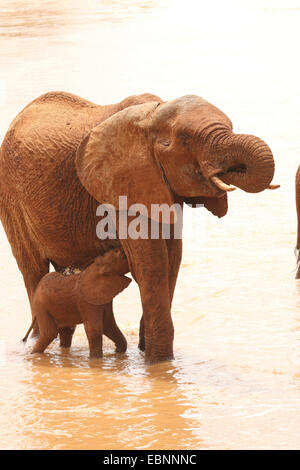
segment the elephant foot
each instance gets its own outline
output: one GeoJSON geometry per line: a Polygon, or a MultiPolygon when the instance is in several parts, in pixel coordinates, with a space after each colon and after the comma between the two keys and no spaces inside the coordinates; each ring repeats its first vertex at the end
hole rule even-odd
{"type": "Polygon", "coordinates": [[[146,364],[154,364],[164,362],[168,362],[174,360],[174,356],[173,353],[171,353],[163,355],[157,354],[147,355],[147,353],[146,352],[145,359],[146,364]]]}
{"type": "Polygon", "coordinates": [[[163,347],[157,347],[156,349],[153,345],[149,347],[146,343],[145,356],[145,362],[148,364],[153,364],[161,362],[169,361],[174,360],[174,356],[172,347],[166,347],[166,345],[161,346],[163,347]]]}
{"type": "Polygon", "coordinates": [[[92,359],[101,359],[103,356],[102,346],[101,348],[97,348],[90,350],[89,358],[92,359]]]}
{"type": "Polygon", "coordinates": [[[118,353],[125,353],[127,349],[127,342],[124,337],[124,341],[120,342],[121,343],[116,344],[116,348],[115,352],[118,353]]]}
{"type": "MultiPolygon", "coordinates": [[[[153,334],[153,333],[148,336],[146,331],[144,336],[145,340],[145,359],[146,363],[152,364],[160,362],[169,361],[174,359],[173,349],[174,329],[173,325],[170,321],[169,324],[162,325],[161,330],[161,335],[153,334]]],[[[144,338],[141,335],[140,338],[144,338]]]]}

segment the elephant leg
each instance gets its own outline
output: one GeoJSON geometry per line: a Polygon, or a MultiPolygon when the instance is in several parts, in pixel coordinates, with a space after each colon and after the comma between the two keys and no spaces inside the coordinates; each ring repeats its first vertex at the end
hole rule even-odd
{"type": "Polygon", "coordinates": [[[167,245],[165,239],[140,239],[134,240],[129,238],[120,240],[127,257],[131,271],[139,287],[143,309],[143,321],[145,337],[145,353],[146,361],[151,363],[173,359],[173,346],[174,330],[171,315],[171,308],[169,286],[169,266],[167,245]]]}
{"type": "Polygon", "coordinates": [[[58,332],[60,340],[60,347],[65,348],[70,348],[71,346],[73,335],[75,331],[75,327],[66,327],[58,329],[58,332]]]}
{"type": "Polygon", "coordinates": [[[58,331],[56,324],[54,320],[48,312],[44,310],[45,311],[41,311],[37,314],[39,329],[39,336],[31,352],[32,353],[42,353],[53,340],[57,337],[58,331]]]}
{"type": "Polygon", "coordinates": [[[145,351],[145,334],[144,321],[143,314],[140,321],[139,332],[139,342],[138,347],[141,351],[145,351]]]}
{"type": "MultiPolygon", "coordinates": [[[[168,251],[169,267],[169,285],[170,301],[172,306],[172,302],[175,288],[179,270],[182,257],[182,239],[170,239],[166,241],[168,251]]],[[[139,334],[139,342],[138,346],[141,351],[145,351],[145,339],[144,324],[144,320],[143,315],[140,321],[139,334]]]]}
{"type": "MultiPolygon", "coordinates": [[[[36,270],[30,271],[27,267],[21,268],[22,261],[21,259],[21,263],[18,262],[19,269],[21,270],[23,276],[24,282],[27,292],[31,308],[32,320],[34,317],[32,307],[34,293],[39,282],[43,276],[49,272],[49,264],[48,260],[41,260],[41,263],[39,267],[36,267],[36,270]]],[[[32,331],[31,337],[39,337],[39,327],[36,321],[32,331]]]]}
{"type": "Polygon", "coordinates": [[[103,307],[96,306],[90,306],[84,310],[86,312],[82,312],[82,316],[85,330],[88,340],[90,353],[90,358],[101,358],[103,355],[103,307]]]}
{"type": "Polygon", "coordinates": [[[117,353],[121,353],[126,352],[127,348],[127,342],[125,337],[119,328],[115,320],[113,311],[112,302],[104,306],[103,321],[103,331],[106,336],[115,343],[117,353]]]}
{"type": "MultiPolygon", "coordinates": [[[[12,249],[12,253],[16,260],[19,269],[22,273],[32,312],[32,301],[35,290],[41,278],[49,272],[49,262],[41,252],[35,240],[30,231],[29,225],[27,220],[25,220],[24,213],[21,207],[17,204],[13,200],[2,195],[0,199],[0,209],[1,221],[12,249]]],[[[32,336],[38,336],[38,326],[36,322],[33,328],[32,336]]]]}
{"type": "MultiPolygon", "coordinates": [[[[73,335],[75,331],[76,327],[76,326],[72,327],[64,327],[59,329],[58,332],[59,330],[60,347],[65,348],[69,348],[71,347],[73,335]]],[[[66,268],[62,266],[59,265],[51,260],[51,264],[52,264],[56,272],[63,273],[65,273],[64,272],[66,268]]]]}
{"type": "Polygon", "coordinates": [[[168,251],[169,265],[169,281],[170,301],[172,306],[173,298],[177,279],[180,266],[182,257],[182,239],[170,239],[166,241],[168,251]]]}

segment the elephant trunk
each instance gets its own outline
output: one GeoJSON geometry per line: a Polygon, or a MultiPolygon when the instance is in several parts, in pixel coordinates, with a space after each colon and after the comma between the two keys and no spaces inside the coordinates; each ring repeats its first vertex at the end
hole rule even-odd
{"type": "Polygon", "coordinates": [[[217,183],[216,179],[219,180],[220,185],[225,183],[225,185],[233,185],[247,192],[254,193],[262,191],[267,188],[273,189],[270,185],[274,174],[274,160],[271,150],[265,142],[257,137],[251,135],[235,134],[230,134],[222,138],[218,143],[216,150],[221,162],[219,172],[215,171],[212,180],[217,183]]]}

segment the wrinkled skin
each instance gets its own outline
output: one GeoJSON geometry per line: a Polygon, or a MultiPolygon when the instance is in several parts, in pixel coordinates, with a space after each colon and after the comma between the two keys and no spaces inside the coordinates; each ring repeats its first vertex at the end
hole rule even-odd
{"type": "Polygon", "coordinates": [[[227,213],[227,191],[232,190],[234,185],[248,192],[260,192],[269,186],[274,174],[274,163],[271,151],[265,142],[254,136],[233,134],[231,121],[224,113],[200,97],[188,96],[164,103],[156,96],[146,94],[129,98],[116,105],[98,106],[73,95],[59,92],[45,94],[27,106],[12,123],[2,145],[0,163],[1,179],[1,219],[26,286],[30,301],[41,277],[48,272],[50,261],[58,271],[69,265],[81,267],[104,252],[121,245],[126,255],[131,272],[139,287],[143,311],[140,332],[140,348],[145,350],[146,361],[154,362],[173,358],[173,325],[171,317],[171,305],[181,258],[182,245],[179,239],[141,239],[99,240],[96,236],[96,208],[99,203],[109,203],[118,207],[118,195],[127,195],[128,207],[134,202],[143,203],[150,212],[151,204],[178,203],[202,204],[216,216],[221,217],[227,213]]]}
{"type": "MultiPolygon", "coordinates": [[[[79,274],[67,276],[60,273],[48,273],[40,281],[33,296],[32,307],[33,316],[36,320],[39,328],[39,337],[31,353],[43,352],[58,334],[60,330],[74,329],[75,325],[83,323],[88,339],[91,359],[102,357],[102,335],[104,334],[115,343],[117,352],[125,352],[127,347],[126,340],[115,321],[112,309],[112,299],[127,287],[132,280],[123,275],[129,270],[126,259],[117,248],[101,256],[97,257],[95,261],[79,274]]],[[[67,342],[60,345],[64,347],[70,347],[72,342],[67,342]]]]}

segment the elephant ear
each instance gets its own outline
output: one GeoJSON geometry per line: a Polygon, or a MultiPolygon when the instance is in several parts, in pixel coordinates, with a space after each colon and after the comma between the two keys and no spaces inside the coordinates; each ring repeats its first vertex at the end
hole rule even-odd
{"type": "Polygon", "coordinates": [[[184,199],[184,202],[190,205],[203,204],[205,208],[211,212],[214,215],[220,218],[226,215],[228,208],[228,203],[227,194],[226,194],[220,198],[198,197],[192,198],[188,198],[184,199]]]}
{"type": "Polygon", "coordinates": [[[87,190],[100,204],[112,204],[118,211],[119,205],[119,196],[127,196],[127,209],[134,203],[144,204],[147,209],[147,216],[151,216],[151,204],[165,204],[172,205],[174,202],[170,191],[164,180],[163,174],[151,151],[151,137],[148,132],[151,131],[151,117],[159,104],[158,102],[151,102],[129,107],[115,114],[92,129],[79,145],[76,156],[76,167],[78,176],[82,184],[87,190]]]}
{"type": "Polygon", "coordinates": [[[131,283],[131,279],[123,275],[119,275],[114,273],[108,273],[100,274],[94,269],[89,267],[82,274],[79,285],[80,294],[85,301],[93,305],[104,305],[112,301],[114,297],[124,290],[131,283]]]}

